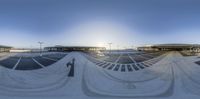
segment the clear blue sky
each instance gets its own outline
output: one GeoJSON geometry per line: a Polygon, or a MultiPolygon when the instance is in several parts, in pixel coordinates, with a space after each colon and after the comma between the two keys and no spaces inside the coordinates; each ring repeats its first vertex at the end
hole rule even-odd
{"type": "Polygon", "coordinates": [[[0,0],[0,30],[1,36],[0,45],[8,45],[16,47],[38,47],[37,41],[41,41],[46,42],[44,46],[63,45],[72,45],[95,46],[95,45],[102,46],[107,46],[107,42],[112,42],[114,47],[118,45],[122,48],[127,47],[146,44],[167,43],[200,43],[200,0],[0,0]]]}

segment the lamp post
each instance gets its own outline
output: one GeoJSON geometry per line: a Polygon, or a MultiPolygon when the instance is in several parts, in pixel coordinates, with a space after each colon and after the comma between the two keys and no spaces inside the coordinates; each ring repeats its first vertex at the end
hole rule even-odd
{"type": "Polygon", "coordinates": [[[117,51],[119,54],[119,45],[117,45],[117,51]]]}
{"type": "Polygon", "coordinates": [[[108,43],[109,45],[110,51],[110,55],[111,53],[111,49],[112,43],[108,43]]]}
{"type": "Polygon", "coordinates": [[[38,42],[40,46],[40,54],[42,57],[42,44],[45,44],[42,42],[38,42]]]}

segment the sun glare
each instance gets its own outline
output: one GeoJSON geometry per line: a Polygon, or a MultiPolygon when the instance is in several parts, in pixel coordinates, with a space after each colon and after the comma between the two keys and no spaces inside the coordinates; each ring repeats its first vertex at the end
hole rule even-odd
{"type": "Polygon", "coordinates": [[[82,41],[82,43],[86,43],[90,45],[94,45],[107,47],[107,43],[111,42],[115,44],[119,44],[123,43],[124,40],[125,42],[124,38],[131,37],[129,34],[130,34],[130,30],[126,28],[122,24],[111,21],[92,21],[88,22],[83,22],[77,26],[72,29],[73,34],[71,38],[78,39],[82,41]]]}
{"type": "Polygon", "coordinates": [[[100,42],[98,42],[97,45],[99,47],[106,47],[106,43],[100,42]]]}

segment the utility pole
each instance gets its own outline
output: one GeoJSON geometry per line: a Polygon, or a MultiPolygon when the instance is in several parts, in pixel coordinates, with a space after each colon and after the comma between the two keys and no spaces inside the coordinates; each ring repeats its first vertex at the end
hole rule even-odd
{"type": "Polygon", "coordinates": [[[42,55],[42,44],[44,44],[44,43],[39,41],[38,44],[39,42],[40,48],[40,55],[42,55]]]}
{"type": "Polygon", "coordinates": [[[110,55],[111,53],[111,49],[112,43],[108,43],[109,45],[110,51],[110,55]]]}
{"type": "Polygon", "coordinates": [[[119,54],[119,45],[117,45],[117,51],[119,54]]]}
{"type": "Polygon", "coordinates": [[[32,49],[32,45],[30,45],[30,52],[31,54],[33,50],[32,49]]]}

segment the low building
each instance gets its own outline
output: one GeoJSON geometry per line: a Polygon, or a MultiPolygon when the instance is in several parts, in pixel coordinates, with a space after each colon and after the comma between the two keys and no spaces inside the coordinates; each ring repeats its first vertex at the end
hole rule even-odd
{"type": "Polygon", "coordinates": [[[68,51],[81,51],[85,52],[92,51],[103,51],[107,49],[104,47],[98,47],[84,46],[54,46],[52,47],[45,47],[44,50],[49,51],[63,52],[68,51]]]}
{"type": "Polygon", "coordinates": [[[8,46],[6,46],[0,45],[0,52],[10,52],[10,51],[12,47],[8,46]]]}
{"type": "Polygon", "coordinates": [[[142,47],[138,47],[137,50],[140,51],[159,51],[159,48],[156,48],[152,46],[140,46],[142,47]]]}
{"type": "Polygon", "coordinates": [[[143,46],[136,48],[140,51],[187,51],[196,52],[200,52],[200,45],[198,44],[158,44],[156,45],[143,46]]]}

